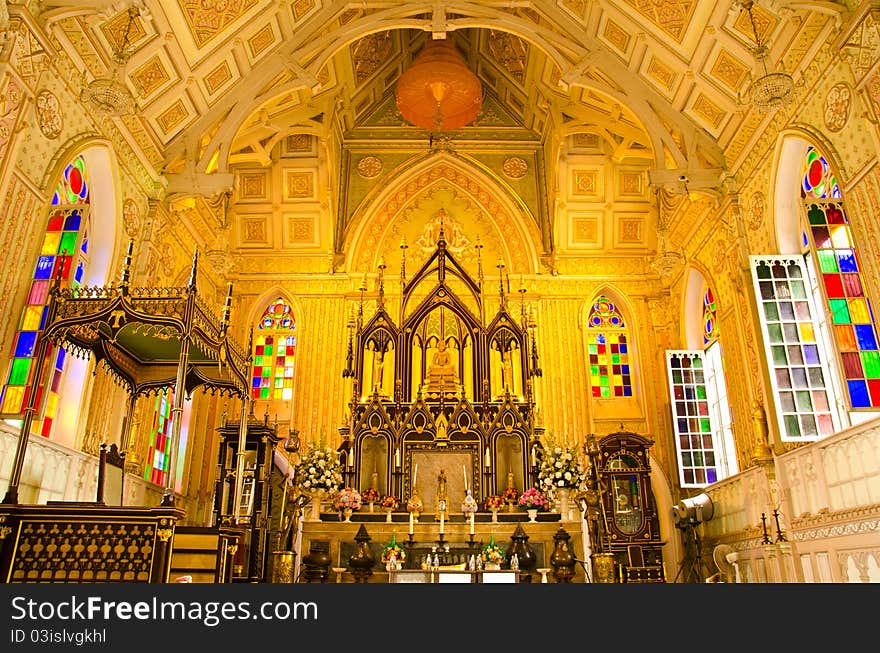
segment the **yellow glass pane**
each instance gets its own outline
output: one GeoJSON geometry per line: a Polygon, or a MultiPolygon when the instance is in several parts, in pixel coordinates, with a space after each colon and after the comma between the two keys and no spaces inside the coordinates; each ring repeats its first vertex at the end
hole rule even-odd
{"type": "Polygon", "coordinates": [[[848,226],[844,225],[838,225],[830,227],[830,234],[832,243],[834,248],[849,248],[852,246],[848,226]]]}
{"type": "Polygon", "coordinates": [[[42,306],[29,306],[25,309],[22,321],[21,330],[26,331],[35,331],[39,329],[43,308],[42,306]]]}
{"type": "Polygon", "coordinates": [[[849,307],[851,320],[853,324],[864,324],[871,323],[870,313],[865,298],[849,299],[849,307]]]}
{"type": "Polygon", "coordinates": [[[51,392],[50,391],[47,401],[45,413],[45,417],[52,418],[56,416],[59,398],[57,393],[51,392]]]}
{"type": "Polygon", "coordinates": [[[40,254],[43,255],[54,255],[58,254],[58,248],[60,244],[61,232],[50,232],[45,235],[40,254]]]}
{"type": "Polygon", "coordinates": [[[801,342],[815,342],[815,336],[813,326],[810,322],[802,322],[798,324],[800,337],[801,342]]]}
{"type": "Polygon", "coordinates": [[[5,391],[2,408],[2,412],[6,414],[11,414],[20,413],[22,409],[22,405],[24,397],[24,387],[20,386],[7,386],[5,391]]]}

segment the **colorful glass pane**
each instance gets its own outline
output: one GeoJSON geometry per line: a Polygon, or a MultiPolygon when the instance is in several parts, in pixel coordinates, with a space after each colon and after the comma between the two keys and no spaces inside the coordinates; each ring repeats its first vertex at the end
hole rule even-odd
{"type": "MultiPolygon", "coordinates": [[[[35,266],[29,291],[22,311],[16,340],[17,346],[13,348],[9,374],[0,399],[0,414],[8,416],[19,416],[23,412],[30,394],[28,377],[38,335],[44,326],[49,288],[53,279],[59,276],[64,281],[77,286],[84,272],[80,261],[74,269],[72,262],[84,216],[88,210],[86,206],[50,207],[46,230],[35,266]]],[[[58,387],[63,370],[64,350],[56,350],[47,360],[45,372],[52,371],[49,379],[46,374],[40,375],[42,382],[50,386],[43,412],[44,419],[34,421],[34,432],[48,435],[55,415],[50,413],[59,404],[54,389],[58,387]]],[[[43,393],[41,389],[37,393],[37,408],[41,407],[43,393]]]]}
{"type": "Polygon", "coordinates": [[[170,390],[157,395],[153,413],[153,420],[150,433],[150,442],[144,476],[146,480],[161,486],[165,485],[167,477],[172,436],[171,424],[172,425],[171,413],[173,405],[173,394],[170,390]]]}
{"type": "Polygon", "coordinates": [[[813,246],[819,266],[819,282],[822,287],[833,327],[833,332],[845,376],[849,402],[852,408],[880,408],[868,386],[869,373],[862,361],[871,359],[877,351],[876,327],[869,300],[865,297],[859,261],[847,215],[838,186],[825,159],[813,148],[809,148],[806,157],[803,187],[806,217],[813,246]]]}
{"type": "Polygon", "coordinates": [[[612,303],[602,295],[594,304],[588,319],[587,347],[590,370],[590,380],[592,396],[596,398],[627,397],[632,396],[632,385],[629,347],[623,318],[612,303]]]}
{"type": "Polygon", "coordinates": [[[296,327],[294,318],[289,304],[280,297],[269,304],[258,322],[258,332],[255,337],[253,346],[252,395],[253,400],[291,400],[293,395],[293,377],[296,337],[293,333],[296,327]]]}
{"type": "Polygon", "coordinates": [[[815,309],[810,299],[802,291],[805,275],[803,259],[790,257],[752,257],[753,278],[760,308],[759,313],[765,338],[768,362],[771,372],[771,379],[777,398],[779,420],[783,440],[800,441],[831,435],[834,429],[823,366],[817,340],[818,328],[814,317],[815,309]]]}
{"type": "Polygon", "coordinates": [[[714,341],[718,338],[717,321],[717,306],[712,288],[706,287],[703,297],[703,344],[706,345],[714,341]]]}

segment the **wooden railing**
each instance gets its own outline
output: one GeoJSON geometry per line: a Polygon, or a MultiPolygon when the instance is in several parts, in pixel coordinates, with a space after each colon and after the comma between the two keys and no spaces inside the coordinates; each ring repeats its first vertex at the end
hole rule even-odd
{"type": "Polygon", "coordinates": [[[184,513],[182,509],[169,508],[108,507],[90,503],[60,503],[51,505],[14,505],[0,504],[0,581],[7,583],[40,583],[121,582],[165,583],[169,578],[170,554],[175,528],[184,513]]]}

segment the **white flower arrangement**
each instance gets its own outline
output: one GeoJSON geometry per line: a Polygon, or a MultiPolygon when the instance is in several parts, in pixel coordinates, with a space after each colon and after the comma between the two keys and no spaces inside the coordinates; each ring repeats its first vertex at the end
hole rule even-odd
{"type": "Polygon", "coordinates": [[[549,435],[545,440],[539,471],[539,485],[547,493],[555,495],[559,489],[578,489],[582,486],[586,478],[586,471],[579,457],[576,446],[566,444],[549,435]]]}
{"type": "Polygon", "coordinates": [[[302,458],[297,470],[298,482],[303,491],[307,493],[318,491],[334,492],[342,486],[342,467],[337,457],[337,452],[331,448],[312,445],[302,458]]]}

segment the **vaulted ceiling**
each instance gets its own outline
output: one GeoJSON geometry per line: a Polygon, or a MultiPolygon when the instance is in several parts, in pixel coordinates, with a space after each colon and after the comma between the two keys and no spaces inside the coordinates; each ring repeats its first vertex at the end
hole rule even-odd
{"type": "MultiPolygon", "coordinates": [[[[140,13],[135,22],[124,77],[137,99],[137,114],[119,120],[154,171],[165,173],[169,193],[214,193],[231,185],[230,167],[237,163],[268,164],[273,146],[290,134],[305,133],[342,140],[368,128],[397,129],[401,138],[426,138],[402,120],[393,103],[394,84],[428,38],[452,38],[483,85],[486,103],[475,125],[516,125],[517,137],[559,143],[570,133],[596,134],[614,160],[641,159],[650,162],[653,183],[670,183],[687,173],[693,188],[716,186],[764,117],[741,101],[754,68],[752,27],[737,1],[701,2],[694,0],[575,0],[520,2],[329,2],[321,0],[133,0],[140,13]]],[[[129,2],[102,0],[81,7],[73,0],[44,0],[41,19],[58,41],[81,64],[86,79],[106,75],[127,23],[129,2]]],[[[845,9],[839,3],[764,0],[753,10],[760,36],[771,43],[771,61],[797,76],[845,9]]]]}

